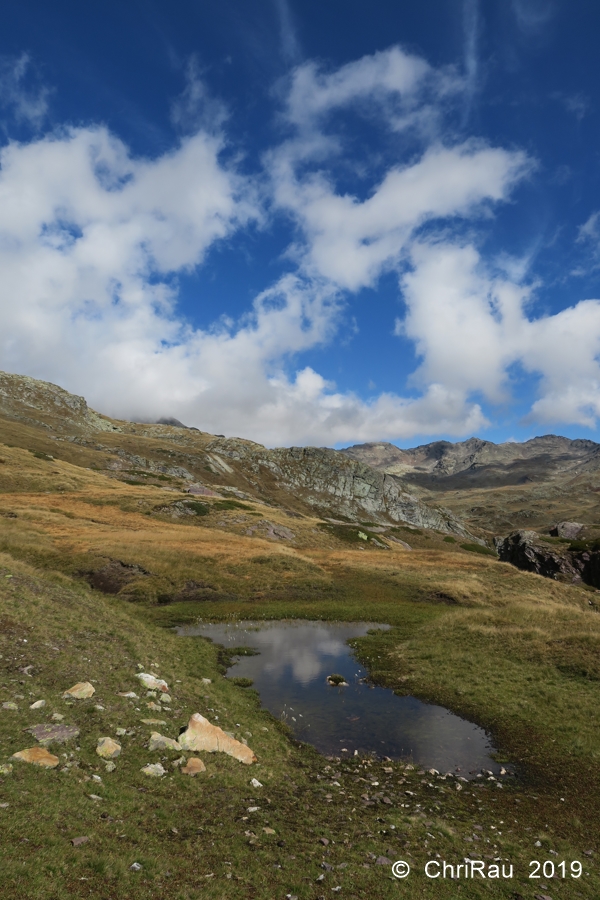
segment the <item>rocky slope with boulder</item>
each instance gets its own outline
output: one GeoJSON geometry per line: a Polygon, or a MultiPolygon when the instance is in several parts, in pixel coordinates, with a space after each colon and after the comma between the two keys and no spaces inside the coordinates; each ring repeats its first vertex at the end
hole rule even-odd
{"type": "MultiPolygon", "coordinates": [[[[500,561],[508,562],[523,570],[533,572],[553,579],[575,584],[582,582],[600,589],[600,541],[571,541],[561,542],[561,537],[554,541],[533,531],[522,530],[514,532],[503,538],[496,538],[494,542],[500,561]]],[[[581,531],[581,526],[577,523],[559,523],[554,530],[572,534],[581,531]]]]}

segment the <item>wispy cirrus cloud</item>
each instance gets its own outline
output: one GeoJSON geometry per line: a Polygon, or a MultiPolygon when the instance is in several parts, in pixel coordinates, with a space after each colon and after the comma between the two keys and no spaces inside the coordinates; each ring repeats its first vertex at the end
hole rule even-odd
{"type": "Polygon", "coordinates": [[[12,116],[19,125],[24,124],[39,130],[47,117],[49,105],[49,98],[52,92],[48,87],[40,83],[35,72],[30,55],[26,52],[17,57],[4,56],[0,57],[0,107],[12,116]]]}

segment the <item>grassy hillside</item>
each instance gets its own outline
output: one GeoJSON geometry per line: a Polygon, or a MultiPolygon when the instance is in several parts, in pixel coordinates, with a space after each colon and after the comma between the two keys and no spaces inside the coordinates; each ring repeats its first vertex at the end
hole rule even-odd
{"type": "Polygon", "coordinates": [[[129,484],[88,468],[91,458],[50,459],[42,429],[21,434],[19,447],[15,429],[0,451],[0,762],[13,770],[0,776],[0,834],[3,898],[226,898],[329,897],[337,886],[345,897],[559,897],[598,897],[600,892],[594,856],[599,844],[598,796],[600,627],[595,593],[554,583],[447,542],[435,532],[399,531],[415,550],[387,540],[349,540],[344,528],[256,501],[228,504],[217,498],[197,498],[198,510],[171,484],[129,484]],[[393,629],[357,641],[358,651],[374,678],[402,692],[440,703],[492,730],[502,760],[515,762],[520,775],[499,789],[485,781],[463,786],[398,762],[327,760],[291,739],[284,726],[262,710],[256,694],[223,678],[215,646],[198,639],[177,637],[167,626],[198,619],[293,618],[387,621],[393,629]],[[170,764],[179,754],[146,749],[152,730],[174,738],[193,712],[199,712],[251,746],[259,761],[249,768],[222,754],[202,754],[208,771],[191,779],[170,764]],[[509,882],[427,880],[422,868],[431,855],[458,863],[470,852],[513,862],[516,876],[509,882]],[[48,771],[9,759],[14,752],[36,744],[25,728],[50,720],[56,712],[81,730],[77,740],[57,748],[61,767],[48,771]],[[530,859],[581,861],[586,872],[579,881],[528,880],[530,859]],[[153,670],[168,682],[173,703],[157,715],[134,675],[153,670]],[[117,737],[116,729],[126,729],[113,773],[94,751],[99,736],[117,737]],[[96,691],[92,699],[66,704],[61,694],[78,681],[92,681],[96,691]],[[414,872],[399,883],[378,857],[409,860],[414,872]],[[151,780],[139,770],[162,759],[167,776],[151,780]],[[167,724],[146,726],[141,719],[156,717],[167,724]],[[294,538],[277,536],[273,529],[290,529],[294,538]],[[29,709],[38,698],[47,701],[43,709],[29,709]],[[70,845],[74,837],[89,837],[80,847],[70,845]],[[138,701],[117,696],[133,689],[138,701]],[[106,595],[93,583],[118,592],[106,595]]]}

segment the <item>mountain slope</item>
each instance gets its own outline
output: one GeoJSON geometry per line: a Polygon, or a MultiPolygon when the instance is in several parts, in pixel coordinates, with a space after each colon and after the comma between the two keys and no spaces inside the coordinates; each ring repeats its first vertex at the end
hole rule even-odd
{"type": "Polygon", "coordinates": [[[388,443],[373,443],[354,446],[341,451],[355,460],[359,460],[380,471],[401,476],[406,480],[430,489],[446,490],[451,488],[486,487],[541,481],[569,473],[576,474],[583,469],[594,471],[600,466],[600,445],[590,440],[574,440],[554,435],[544,435],[523,443],[509,442],[499,444],[475,438],[456,443],[440,441],[405,450],[388,443]]]}
{"type": "Polygon", "coordinates": [[[167,482],[174,489],[211,490],[243,498],[255,499],[296,513],[354,520],[364,519],[383,525],[403,524],[466,536],[465,526],[450,512],[421,502],[393,475],[388,475],[342,453],[325,448],[282,448],[271,450],[252,442],[236,438],[226,439],[176,424],[148,424],[115,421],[96,413],[88,407],[84,399],[73,395],[52,384],[21,376],[0,373],[0,426],[6,434],[12,434],[10,424],[20,423],[19,440],[23,439],[23,424],[35,430],[28,437],[29,445],[73,463],[99,469],[116,478],[143,479],[145,483],[167,482]]]}

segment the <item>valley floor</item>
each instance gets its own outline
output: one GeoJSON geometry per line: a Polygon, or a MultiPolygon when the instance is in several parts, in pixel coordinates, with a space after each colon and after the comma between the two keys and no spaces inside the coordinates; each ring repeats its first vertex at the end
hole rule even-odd
{"type": "Polygon", "coordinates": [[[406,534],[415,549],[349,544],[314,518],[292,519],[274,507],[210,508],[208,514],[181,520],[162,512],[178,496],[158,486],[127,485],[66,462],[48,462],[17,448],[0,447],[0,676],[0,832],[2,896],[8,900],[81,898],[299,898],[341,897],[594,898],[600,896],[596,857],[600,845],[599,788],[600,620],[595,592],[558,584],[444,542],[442,535],[406,534]],[[375,681],[447,707],[492,731],[502,761],[513,763],[519,775],[498,786],[483,779],[463,785],[398,761],[324,759],[308,746],[293,742],[285,726],[261,709],[257,694],[226,679],[218,648],[201,639],[176,637],[169,625],[203,619],[299,618],[390,623],[391,630],[357,640],[357,652],[375,681]],[[250,745],[258,760],[250,767],[222,754],[202,754],[207,771],[191,778],[172,765],[178,755],[146,748],[153,729],[173,739],[196,711],[250,745]],[[61,759],[58,768],[46,770],[10,758],[36,741],[25,729],[58,716],[80,730],[76,741],[48,748],[61,759]],[[428,878],[438,860],[464,866],[465,856],[483,860],[485,866],[513,866],[513,878],[428,878]],[[154,671],[168,682],[172,703],[153,711],[135,674],[154,671]],[[119,739],[123,748],[112,772],[94,751],[101,736],[119,739]],[[295,532],[293,543],[250,530],[252,517],[295,532]],[[76,682],[92,682],[96,693],[87,700],[65,701],[61,695],[76,682]],[[109,577],[123,579],[114,596],[89,586],[109,577]],[[406,880],[395,879],[389,863],[404,859],[412,868],[406,880]],[[141,768],[161,761],[167,775],[150,779],[141,768]]]}

